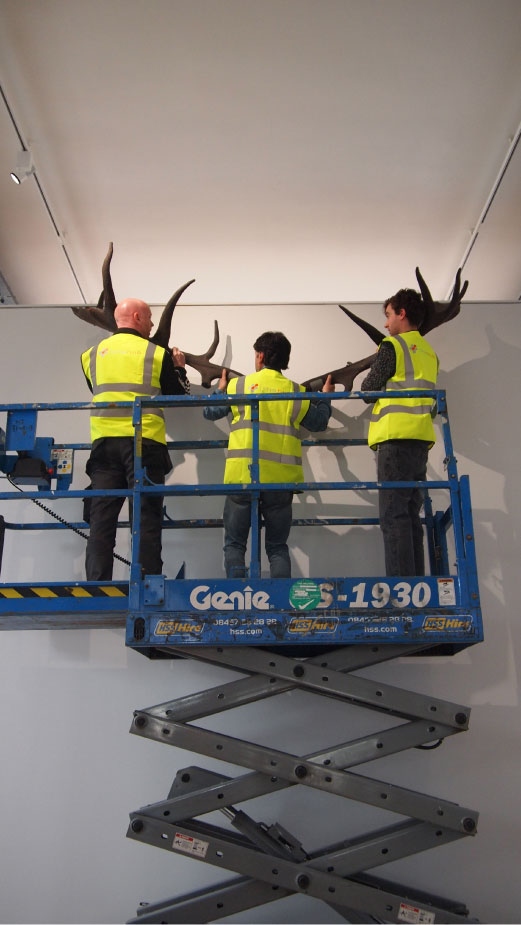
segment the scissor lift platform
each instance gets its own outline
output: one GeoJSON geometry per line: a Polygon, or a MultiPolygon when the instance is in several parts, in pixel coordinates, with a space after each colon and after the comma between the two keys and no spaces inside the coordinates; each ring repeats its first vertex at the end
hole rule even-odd
{"type": "MultiPolygon", "coordinates": [[[[133,500],[133,550],[129,582],[92,582],[0,584],[0,629],[120,626],[126,620],[126,644],[149,657],[189,658],[243,674],[241,679],[134,712],[131,730],[134,734],[245,768],[245,772],[233,778],[193,765],[179,770],[165,799],[130,813],[129,838],[235,872],[237,878],[153,904],[142,903],[133,922],[209,922],[299,892],[321,899],[349,922],[459,923],[472,921],[464,904],[377,876],[374,871],[383,864],[477,833],[477,813],[472,809],[352,771],[355,767],[408,749],[433,747],[468,728],[470,708],[364,677],[358,672],[399,657],[424,654],[451,655],[483,639],[468,478],[459,478],[453,453],[444,392],[426,393],[436,398],[445,444],[446,481],[415,483],[425,491],[425,524],[431,574],[422,577],[344,576],[270,580],[261,577],[258,468],[258,405],[266,396],[235,396],[251,405],[254,424],[252,482],[250,486],[194,485],[150,486],[141,464],[141,410],[157,400],[139,399],[134,403],[135,443],[135,484],[132,491],[118,491],[133,500]],[[238,493],[245,490],[252,496],[251,560],[247,579],[142,578],[138,559],[141,493],[194,495],[238,493]],[[386,728],[308,754],[297,755],[205,729],[196,723],[198,719],[297,690],[346,705],[385,714],[386,728]],[[396,822],[318,849],[303,846],[296,835],[280,824],[258,822],[242,808],[248,800],[293,786],[306,786],[398,814],[396,822]],[[450,492],[446,510],[432,512],[430,488],[450,492]],[[227,829],[199,818],[218,810],[227,817],[227,829]],[[451,530],[455,568],[449,567],[447,533],[451,530]],[[389,716],[397,717],[397,725],[388,728],[389,716]]],[[[411,483],[342,482],[300,484],[304,490],[387,490],[411,483]]],[[[195,397],[160,400],[165,405],[201,405],[213,399],[195,397]]],[[[376,518],[328,518],[324,523],[378,524],[376,518]]],[[[82,497],[86,492],[42,492],[36,498],[82,497]]],[[[294,486],[262,484],[262,489],[285,490],[294,486]]],[[[359,393],[337,394],[333,398],[360,398],[359,393]]],[[[216,526],[216,522],[192,522],[195,527],[216,526]]]]}
{"type": "Polygon", "coordinates": [[[169,580],[159,576],[150,576],[130,591],[127,645],[137,648],[184,646],[237,645],[285,646],[299,644],[344,645],[348,644],[425,642],[430,645],[447,644],[455,651],[482,640],[479,606],[471,606],[457,577],[389,578],[344,578],[215,580],[169,580]]]}

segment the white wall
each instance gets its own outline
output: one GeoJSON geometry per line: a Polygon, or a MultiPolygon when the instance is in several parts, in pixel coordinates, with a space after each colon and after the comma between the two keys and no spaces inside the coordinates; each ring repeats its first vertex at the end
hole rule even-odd
{"type": "MultiPolygon", "coordinates": [[[[124,647],[123,630],[70,631],[3,632],[0,650],[2,699],[0,768],[3,890],[1,922],[120,922],[132,916],[140,900],[154,901],[224,879],[216,869],[125,839],[129,811],[165,797],[177,770],[192,763],[228,773],[230,767],[128,735],[132,711],[231,679],[235,675],[187,661],[153,663],[124,647]]],[[[518,768],[521,757],[518,664],[521,650],[518,587],[521,502],[516,479],[521,448],[515,411],[521,342],[518,306],[467,305],[452,323],[429,337],[441,359],[440,386],[448,389],[453,440],[461,474],[470,473],[486,641],[454,657],[400,660],[370,672],[385,681],[473,706],[470,732],[449,739],[436,752],[411,751],[368,766],[366,773],[480,810],[479,835],[379,869],[380,875],[463,901],[482,922],[517,922],[521,906],[518,768]]],[[[298,381],[371,353],[371,344],[336,307],[181,308],[175,318],[175,341],[187,351],[203,352],[213,337],[213,318],[219,318],[222,340],[215,359],[247,372],[252,369],[252,343],[258,333],[269,328],[283,329],[294,346],[289,374],[298,381]]],[[[0,369],[2,401],[81,401],[88,397],[77,357],[102,335],[62,311],[20,312],[13,308],[0,314],[5,348],[0,369]]],[[[207,725],[302,754],[382,726],[382,718],[335,703],[293,693],[227,714],[207,725]]],[[[265,822],[281,821],[312,850],[397,818],[297,786],[244,807],[265,822]]],[[[295,575],[380,574],[384,567],[379,533],[354,527],[296,529],[291,537],[295,575]]],[[[7,535],[2,581],[82,579],[84,542],[72,534],[11,534],[7,535]]],[[[188,577],[221,575],[221,532],[165,533],[165,570],[172,577],[184,560],[188,577]]],[[[373,460],[368,448],[345,451],[312,449],[307,458],[308,473],[313,479],[374,478],[373,460]]],[[[235,917],[242,922],[331,922],[341,920],[326,905],[299,895],[235,917]]],[[[173,481],[218,481],[223,470],[220,452],[175,454],[173,481]]],[[[295,513],[373,511],[376,497],[330,495],[320,500],[303,495],[295,505],[295,513]]],[[[39,434],[77,442],[88,440],[87,413],[40,415],[39,434]]],[[[205,422],[200,411],[184,410],[168,414],[171,438],[214,437],[227,426],[205,422]]],[[[360,402],[337,402],[332,427],[355,437],[363,433],[368,411],[360,402]]],[[[222,499],[167,501],[172,516],[219,516],[222,499]]],[[[1,509],[8,520],[38,521],[39,514],[29,502],[8,502],[1,509]]],[[[437,447],[431,452],[430,476],[443,477],[442,452],[437,447]]],[[[72,519],[81,519],[81,505],[72,500],[54,508],[72,519]]],[[[362,305],[358,311],[381,327],[381,309],[362,305]]],[[[76,486],[86,485],[82,454],[77,454],[76,486]]],[[[119,547],[124,556],[129,547],[122,536],[119,547]]]]}

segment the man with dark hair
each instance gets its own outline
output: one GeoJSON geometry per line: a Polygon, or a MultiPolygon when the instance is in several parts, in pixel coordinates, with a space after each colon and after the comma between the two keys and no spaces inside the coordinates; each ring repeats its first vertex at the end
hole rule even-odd
{"type": "MultiPolygon", "coordinates": [[[[261,483],[298,483],[303,481],[300,430],[301,425],[311,431],[326,431],[331,411],[330,402],[324,399],[315,401],[292,399],[287,401],[259,402],[259,479],[261,483]]],[[[229,394],[305,392],[304,387],[289,380],[281,372],[288,367],[291,344],[282,332],[265,332],[255,342],[255,373],[231,380],[227,387],[227,373],[223,368],[217,391],[229,394]]],[[[291,566],[287,542],[292,520],[292,491],[260,491],[260,506],[265,526],[265,545],[270,567],[270,578],[286,578],[291,576],[291,566]]],[[[225,484],[251,484],[252,446],[253,429],[250,405],[212,406],[204,408],[205,419],[216,421],[231,412],[233,416],[230,433],[224,479],[225,484]]],[[[225,533],[224,546],[225,571],[228,578],[245,578],[245,555],[251,520],[250,494],[226,495],[223,517],[225,533]]],[[[332,392],[334,388],[329,375],[321,391],[332,392]]]]}
{"type": "MultiPolygon", "coordinates": [[[[365,391],[435,389],[438,369],[438,358],[431,347],[417,330],[424,317],[424,307],[420,294],[412,289],[401,289],[384,303],[385,327],[390,334],[382,342],[375,360],[360,388],[365,391]]],[[[375,403],[369,428],[368,443],[377,455],[377,481],[425,481],[428,453],[435,440],[432,418],[434,410],[432,398],[378,399],[375,403]]],[[[384,542],[386,574],[390,576],[424,575],[424,546],[420,512],[423,502],[423,493],[420,488],[381,490],[379,494],[379,516],[384,542]]]]}
{"type": "Polygon", "coordinates": [[[263,353],[264,357],[264,367],[280,371],[288,367],[291,349],[291,345],[288,339],[280,332],[273,332],[269,331],[259,336],[253,346],[255,353],[263,353]]]}

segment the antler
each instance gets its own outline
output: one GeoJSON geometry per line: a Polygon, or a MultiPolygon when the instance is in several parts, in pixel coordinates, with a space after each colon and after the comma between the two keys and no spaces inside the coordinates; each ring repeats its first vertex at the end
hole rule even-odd
{"type": "Polygon", "coordinates": [[[214,354],[219,342],[219,330],[217,321],[214,321],[214,337],[212,343],[206,352],[200,355],[196,355],[185,352],[186,363],[201,374],[202,384],[205,388],[210,388],[213,380],[220,378],[223,369],[226,369],[228,379],[242,376],[243,374],[226,367],[211,363],[210,359],[214,354]]]}
{"type": "Polygon", "coordinates": [[[460,288],[461,268],[457,271],[454,285],[450,301],[447,303],[442,303],[433,301],[429,289],[422,276],[418,267],[415,268],[416,276],[425,306],[426,310],[425,318],[419,328],[420,333],[423,335],[455,317],[459,314],[462,299],[468,288],[468,281],[464,282],[463,287],[460,288]]]}
{"type": "MultiPolygon", "coordinates": [[[[450,301],[445,303],[434,301],[418,267],[416,267],[416,275],[426,311],[424,320],[418,329],[423,336],[442,324],[451,320],[459,314],[462,299],[468,288],[468,280],[461,285],[461,268],[458,269],[450,301]]],[[[307,390],[314,391],[320,390],[328,375],[332,375],[332,381],[343,385],[346,391],[352,391],[353,382],[357,375],[371,366],[377,354],[372,355],[354,363],[347,363],[345,367],[324,374],[314,379],[307,380],[304,384],[307,390]]],[[[339,305],[343,312],[349,316],[356,324],[362,328],[378,346],[386,336],[370,324],[361,319],[348,309],[343,306],[339,305]]]]}
{"type": "Polygon", "coordinates": [[[113,253],[113,244],[111,241],[102,266],[103,289],[100,295],[96,308],[72,307],[72,310],[75,315],[84,321],[112,332],[116,331],[117,327],[114,318],[114,312],[116,305],[116,301],[113,290],[110,272],[110,265],[113,253]]]}
{"type": "Polygon", "coordinates": [[[183,293],[196,279],[192,279],[177,289],[168,302],[163,310],[159,324],[155,333],[149,340],[154,343],[167,349],[168,347],[171,331],[171,324],[174,310],[180,297],[183,293]]]}
{"type": "MultiPolygon", "coordinates": [[[[82,320],[114,333],[117,329],[114,314],[117,302],[115,297],[111,278],[110,267],[113,254],[113,244],[111,241],[102,266],[103,289],[96,308],[72,307],[73,313],[82,320]]],[[[159,346],[167,348],[170,337],[172,317],[179,298],[183,292],[196,280],[192,279],[177,289],[164,308],[156,332],[150,340],[159,346]]]]}
{"type": "MultiPolygon", "coordinates": [[[[333,384],[341,384],[345,391],[352,391],[354,379],[362,372],[369,369],[376,355],[375,353],[367,357],[353,363],[348,361],[345,366],[321,375],[315,378],[306,380],[303,384],[307,391],[320,391],[329,374],[331,375],[333,384]]],[[[341,305],[337,306],[353,321],[364,330],[365,333],[379,346],[385,335],[369,323],[361,319],[348,309],[341,305]]]]}

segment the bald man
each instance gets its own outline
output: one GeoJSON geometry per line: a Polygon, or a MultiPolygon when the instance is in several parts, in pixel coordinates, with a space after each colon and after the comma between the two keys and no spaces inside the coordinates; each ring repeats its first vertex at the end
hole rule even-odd
{"type": "MultiPolygon", "coordinates": [[[[129,297],[118,304],[114,315],[118,331],[82,354],[82,367],[95,404],[101,402],[132,401],[138,396],[189,394],[190,386],[186,375],[184,354],[175,346],[171,352],[148,341],[153,326],[149,304],[129,297]]],[[[134,432],[131,409],[95,408],[91,411],[91,433],[92,449],[86,468],[94,490],[133,488],[134,468],[134,432]]],[[[120,497],[91,498],[90,509],[90,533],[86,553],[86,580],[103,581],[112,580],[114,551],[118,518],[124,499],[120,497]]],[[[167,449],[163,409],[154,407],[147,410],[142,419],[142,461],[151,484],[164,484],[166,474],[173,468],[167,449]]],[[[163,496],[148,496],[142,497],[140,559],[143,574],[162,574],[161,535],[163,496]]]]}

